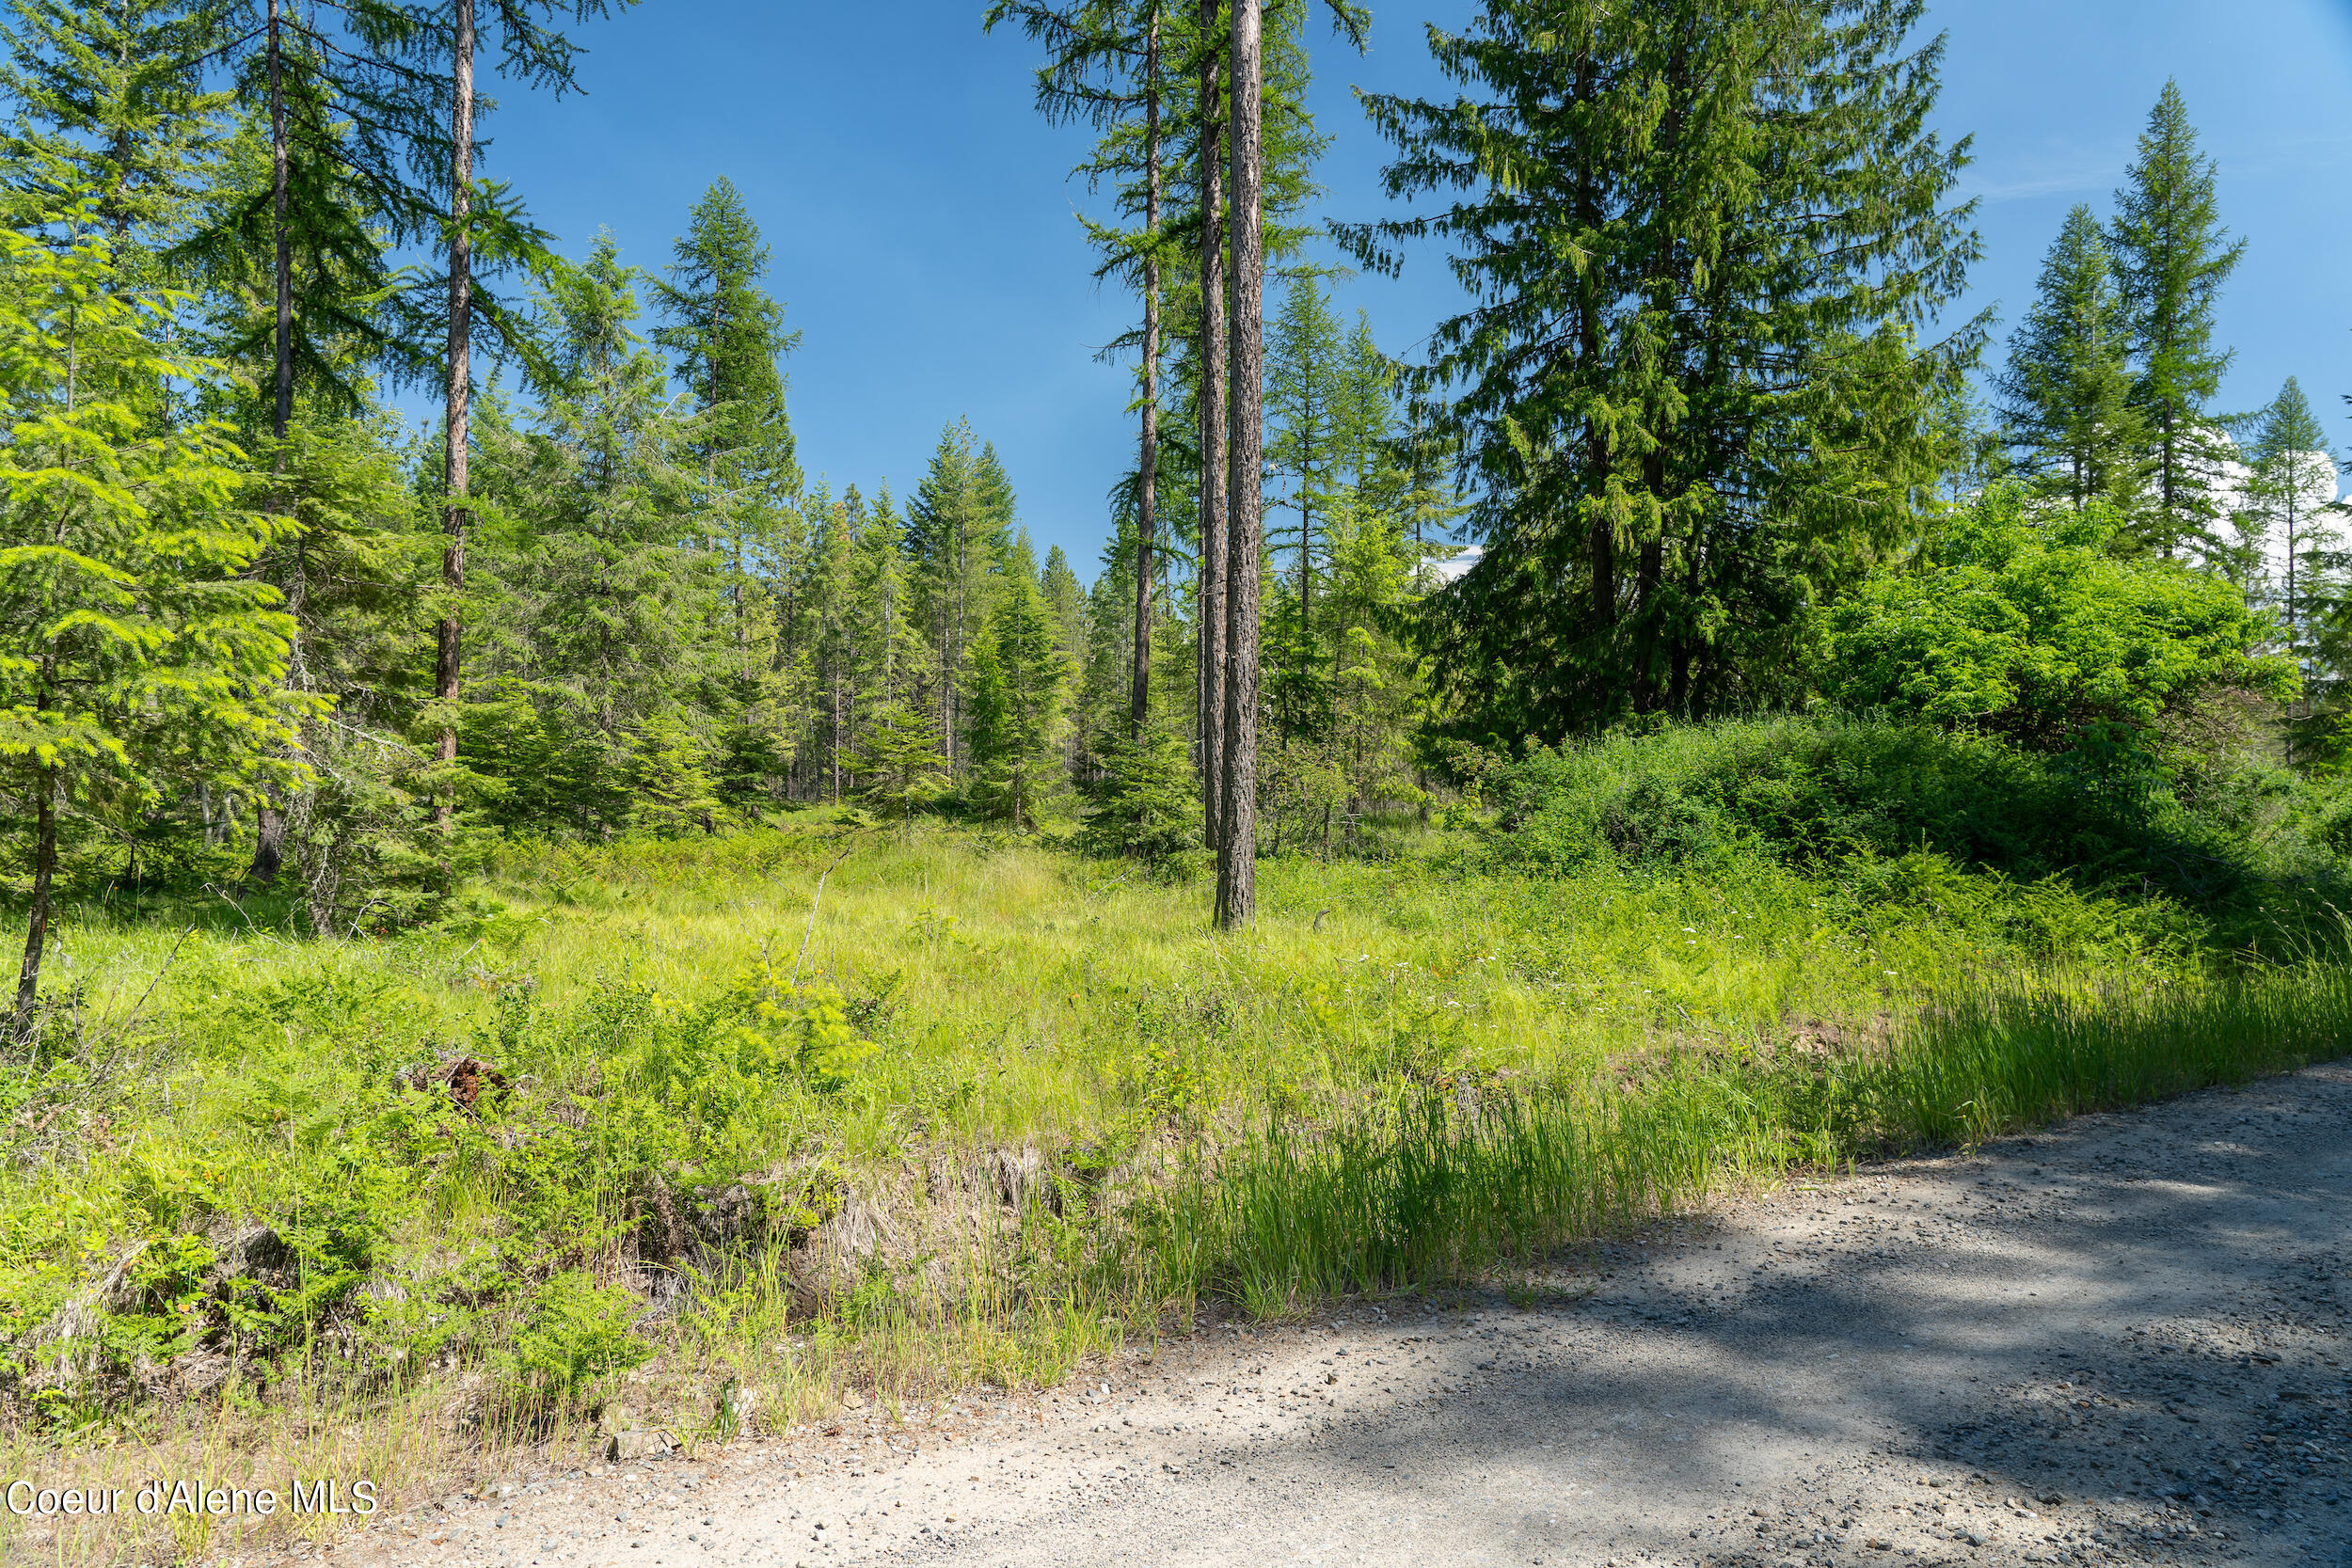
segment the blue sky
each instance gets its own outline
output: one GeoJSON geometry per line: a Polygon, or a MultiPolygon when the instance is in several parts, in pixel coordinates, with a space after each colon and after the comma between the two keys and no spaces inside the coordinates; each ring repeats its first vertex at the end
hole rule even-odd
{"type": "MultiPolygon", "coordinates": [[[[1089,577],[1105,531],[1105,492],[1130,452],[1126,372],[1093,357],[1131,314],[1131,300],[1097,287],[1073,210],[1091,199],[1064,174],[1084,150],[1083,132],[1044,126],[1030,105],[1035,48],[1016,34],[981,35],[979,0],[648,0],[617,19],[583,29],[582,96],[557,101],[503,87],[486,174],[511,182],[573,255],[608,227],[630,262],[661,265],[693,199],[721,173],[742,188],[773,249],[772,285],[803,340],[787,364],[803,463],[834,482],[910,489],[945,423],[965,415],[1002,452],[1040,550],[1058,543],[1089,577]]],[[[1967,180],[1986,249],[1963,311],[1991,305],[2010,324],[2028,304],[2039,261],[2067,207],[2085,199],[2105,214],[2150,107],[2167,77],[2177,77],[2219,172],[2222,214],[2249,249],[2221,305],[2220,336],[2238,352],[2221,401],[2232,411],[2258,406],[2296,374],[2349,455],[2344,392],[2352,392],[2352,0],[1950,0],[1931,9],[1927,27],[1949,34],[1940,128],[1977,138],[1967,180]]],[[[1458,25],[1476,9],[1465,0],[1376,3],[1371,49],[1360,56],[1316,32],[1316,113],[1334,141],[1322,170],[1328,214],[1352,221],[1385,212],[1376,179],[1388,150],[1368,129],[1349,89],[1446,93],[1422,47],[1423,24],[1458,25]]],[[[1438,254],[1413,257],[1401,279],[1356,278],[1341,288],[1343,309],[1367,309],[1384,347],[1406,351],[1459,301],[1438,254]]]]}

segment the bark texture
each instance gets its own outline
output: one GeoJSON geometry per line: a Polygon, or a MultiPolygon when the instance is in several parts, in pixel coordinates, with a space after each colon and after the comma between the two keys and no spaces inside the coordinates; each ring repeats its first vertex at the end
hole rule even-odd
{"type": "MultiPolygon", "coordinates": [[[[1200,385],[1197,412],[1200,462],[1198,717],[1205,843],[1213,850],[1221,845],[1224,738],[1223,726],[1225,640],[1224,579],[1226,462],[1223,380],[1226,371],[1226,301],[1222,205],[1221,87],[1218,52],[1203,47],[1198,85],[1202,115],[1199,175],[1201,225],[1200,243],[1200,385]]],[[[1199,0],[1202,39],[1213,37],[1218,0],[1199,0]]]]}
{"type": "MultiPolygon", "coordinates": [[[[473,118],[473,82],[476,44],[475,0],[455,0],[451,118],[452,144],[452,229],[449,274],[449,332],[447,360],[443,588],[449,599],[438,625],[436,695],[448,707],[436,753],[442,764],[453,763],[458,752],[453,705],[461,693],[462,624],[459,599],[465,584],[469,477],[469,409],[470,247],[469,230],[473,118]]],[[[445,792],[436,804],[437,820],[447,823],[453,815],[453,800],[445,792]]]]}
{"type": "Polygon", "coordinates": [[[1258,0],[1236,0],[1232,8],[1229,117],[1232,141],[1229,174],[1232,267],[1229,354],[1226,599],[1227,639],[1223,802],[1216,918],[1220,927],[1247,927],[1254,918],[1259,604],[1262,543],[1261,511],[1263,443],[1262,21],[1258,0]]]}
{"type": "Polygon", "coordinates": [[[1144,68],[1146,204],[1139,464],[1138,467],[1136,589],[1131,689],[1131,738],[1140,741],[1148,721],[1152,643],[1152,610],[1158,443],[1157,402],[1161,327],[1157,242],[1160,198],[1160,41],[1156,8],[1148,23],[1144,68]]]}

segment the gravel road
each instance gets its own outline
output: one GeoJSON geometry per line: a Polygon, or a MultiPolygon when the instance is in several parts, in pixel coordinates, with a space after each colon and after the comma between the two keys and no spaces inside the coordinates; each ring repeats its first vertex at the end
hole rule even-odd
{"type": "Polygon", "coordinates": [[[2352,1563],[2347,1256],[2352,1218],[2352,1065],[2337,1065],[1996,1144],[1973,1156],[1886,1165],[1740,1204],[1562,1266],[1512,1305],[1501,1295],[1350,1304],[1302,1326],[1216,1326],[1104,1368],[1051,1395],[969,1398],[897,1424],[859,1412],[831,1431],[542,1481],[503,1499],[430,1505],[344,1544],[337,1562],[668,1568],[683,1564],[1397,1564],[1759,1565],[2106,1563],[2352,1563]]]}

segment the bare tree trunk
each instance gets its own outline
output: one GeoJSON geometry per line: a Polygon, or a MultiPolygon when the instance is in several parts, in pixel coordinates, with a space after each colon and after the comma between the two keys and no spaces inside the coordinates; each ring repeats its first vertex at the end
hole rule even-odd
{"type": "MultiPolygon", "coordinates": [[[[1131,737],[1140,742],[1148,718],[1151,649],[1151,624],[1156,497],[1158,368],[1160,353],[1159,274],[1156,249],[1147,248],[1144,265],[1141,424],[1138,478],[1136,591],[1131,700],[1131,737]]],[[[1148,24],[1144,69],[1146,194],[1145,240],[1147,247],[1156,246],[1159,217],[1160,47],[1156,7],[1148,24]]]]}
{"type": "MultiPolygon", "coordinates": [[[[443,765],[453,763],[458,753],[454,706],[460,693],[462,621],[459,601],[465,584],[465,548],[468,517],[470,278],[469,218],[473,72],[476,43],[475,0],[454,0],[454,37],[451,120],[453,143],[448,358],[446,370],[445,546],[442,577],[449,601],[438,626],[436,692],[447,708],[436,755],[443,765]]],[[[445,825],[453,817],[453,796],[445,792],[436,800],[435,820],[445,825]]]]}
{"type": "Polygon", "coordinates": [[[1200,384],[1198,404],[1200,463],[1198,717],[1206,845],[1214,850],[1222,844],[1224,768],[1224,694],[1225,632],[1224,580],[1226,463],[1224,402],[1226,292],[1224,279],[1218,65],[1216,52],[1204,44],[1213,34],[1218,0],[1199,0],[1203,47],[1199,81],[1202,119],[1199,176],[1201,214],[1200,384]]]}
{"type": "Polygon", "coordinates": [[[35,1006],[40,974],[52,911],[52,893],[56,859],[56,778],[54,768],[42,768],[37,772],[37,799],[35,874],[26,941],[13,1006],[11,1037],[20,1047],[29,1047],[33,1041],[35,1006]]]}
{"type": "MultiPolygon", "coordinates": [[[[293,391],[291,245],[287,221],[289,154],[284,99],[281,11],[282,0],[268,0],[267,43],[272,143],[272,191],[275,235],[275,373],[272,432],[277,444],[272,471],[282,476],[286,464],[284,446],[290,426],[293,391]]],[[[246,876],[249,882],[264,886],[274,881],[281,866],[285,816],[263,790],[258,794],[256,844],[246,876]]],[[[273,498],[273,509],[283,503],[273,498]]]]}
{"type": "Polygon", "coordinates": [[[1263,235],[1261,227],[1262,144],[1262,22],[1259,0],[1234,0],[1231,14],[1231,214],[1233,272],[1230,333],[1228,511],[1226,579],[1227,668],[1224,697],[1225,768],[1216,920],[1223,928],[1247,926],[1254,919],[1259,612],[1263,432],[1263,235]]]}
{"type": "MultiPolygon", "coordinates": [[[[284,99],[281,0],[268,0],[267,40],[272,140],[273,211],[275,233],[275,364],[273,436],[282,448],[290,427],[293,389],[291,245],[288,226],[289,148],[284,99]]],[[[281,450],[277,465],[281,472],[285,461],[281,450]]]]}

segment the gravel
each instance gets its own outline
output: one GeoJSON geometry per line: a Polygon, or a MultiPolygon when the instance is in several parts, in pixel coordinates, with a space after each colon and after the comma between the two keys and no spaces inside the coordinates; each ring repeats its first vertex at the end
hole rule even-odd
{"type": "Polygon", "coordinates": [[[2335,1065],[1994,1144],[1973,1155],[1888,1164],[1736,1203],[1568,1259],[1508,1292],[1351,1302],[1295,1326],[1220,1324],[1081,1373],[1047,1396],[970,1396],[899,1423],[859,1413],[825,1430],[565,1479],[485,1508],[436,1509],[345,1542],[337,1563],[558,1565],[798,1564],[1577,1564],[1596,1568],[2267,1563],[2352,1565],[2346,1260],[2352,1201],[2352,1066],[2335,1065]]]}

